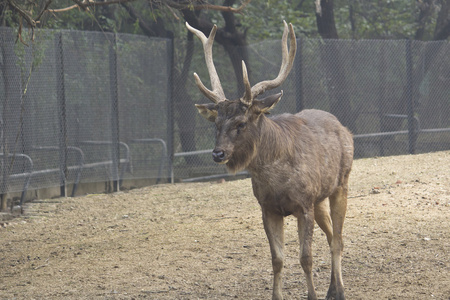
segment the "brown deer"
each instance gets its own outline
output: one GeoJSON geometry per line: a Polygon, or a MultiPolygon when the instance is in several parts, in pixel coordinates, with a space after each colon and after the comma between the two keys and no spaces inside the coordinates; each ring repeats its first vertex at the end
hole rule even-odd
{"type": "Polygon", "coordinates": [[[217,27],[213,27],[208,38],[203,33],[186,23],[187,28],[201,40],[204,48],[206,63],[211,81],[212,91],[205,87],[196,73],[194,75],[198,89],[214,103],[208,104],[196,105],[200,114],[216,125],[216,143],[212,155],[215,162],[225,164],[230,173],[246,169],[250,172],[254,194],[261,206],[264,228],[269,241],[274,275],[273,284],[273,299],[282,299],[282,274],[284,254],[284,217],[292,214],[297,218],[301,253],[300,262],[305,274],[308,291],[308,299],[317,299],[312,276],[312,257],[311,248],[314,225],[314,219],[325,233],[331,250],[332,265],[330,286],[327,295],[327,299],[344,299],[344,294],[341,270],[341,260],[343,248],[342,233],[347,204],[348,181],[353,159],[353,139],[351,133],[331,114],[318,110],[305,110],[296,114],[281,114],[270,118],[265,115],[280,101],[283,92],[260,99],[255,99],[258,95],[281,85],[288,75],[292,67],[296,51],[296,40],[292,25],[288,25],[284,22],[285,27],[282,39],[282,64],[278,75],[275,79],[259,82],[251,88],[245,63],[242,62],[243,76],[245,91],[242,98],[234,100],[226,99],[220,81],[213,63],[212,46],[217,27]],[[287,44],[288,34],[290,38],[289,52],[287,44]],[[329,199],[329,210],[325,199],[329,199]]]}

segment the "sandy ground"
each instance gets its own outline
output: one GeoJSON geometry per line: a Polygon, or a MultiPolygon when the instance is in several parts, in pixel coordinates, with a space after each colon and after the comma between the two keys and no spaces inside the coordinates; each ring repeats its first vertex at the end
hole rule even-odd
{"type": "MultiPolygon", "coordinates": [[[[24,216],[0,225],[0,299],[270,299],[272,286],[271,262],[268,244],[263,230],[259,206],[252,195],[250,179],[230,182],[162,185],[111,194],[98,194],[81,197],[42,200],[28,205],[24,216]]],[[[450,299],[450,151],[428,154],[355,160],[351,177],[348,212],[344,229],[345,247],[343,261],[343,274],[347,299],[450,299]]],[[[286,237],[286,265],[284,275],[284,294],[286,299],[306,299],[306,287],[299,261],[296,221],[292,216],[285,219],[286,237]]],[[[316,227],[313,246],[314,258],[314,278],[318,296],[323,299],[328,289],[330,273],[330,260],[325,235],[316,227]]]]}

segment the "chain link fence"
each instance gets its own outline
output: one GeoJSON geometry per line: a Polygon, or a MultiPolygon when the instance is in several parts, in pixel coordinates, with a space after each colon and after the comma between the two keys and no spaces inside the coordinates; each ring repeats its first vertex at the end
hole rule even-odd
{"type": "Polygon", "coordinates": [[[140,36],[108,34],[95,32],[63,31],[37,31],[35,42],[29,46],[17,43],[15,33],[8,28],[0,28],[1,67],[0,80],[1,154],[1,171],[0,194],[5,193],[61,186],[61,195],[75,195],[79,184],[94,182],[109,182],[111,190],[118,190],[120,184],[126,179],[153,178],[158,182],[169,177],[169,152],[171,148],[170,93],[172,50],[172,42],[164,39],[151,39],[140,36]]]}
{"type": "MultiPolygon", "coordinates": [[[[273,110],[272,114],[287,112],[294,113],[307,108],[323,109],[332,113],[354,133],[355,147],[355,158],[420,153],[450,149],[450,45],[447,41],[435,42],[425,42],[401,40],[327,40],[302,38],[298,40],[298,48],[293,70],[281,87],[269,92],[276,93],[283,89],[284,94],[282,99],[273,110]]],[[[225,167],[213,164],[210,151],[197,151],[201,149],[214,149],[215,126],[198,115],[190,128],[196,134],[184,148],[178,142],[174,162],[177,178],[194,178],[227,173],[225,167]]],[[[281,62],[281,50],[280,41],[271,40],[252,45],[240,51],[247,51],[251,84],[277,77],[281,62]]],[[[223,48],[216,45],[214,52],[214,60],[226,94],[229,99],[243,95],[236,93],[237,87],[233,69],[227,54],[223,48]]],[[[202,56],[191,68],[192,72],[196,71],[207,86],[209,79],[202,56]]],[[[195,103],[205,103],[209,102],[198,92],[192,97],[195,103]]],[[[199,41],[194,52],[199,55],[203,55],[199,41]]],[[[188,109],[184,114],[189,115],[197,113],[188,109]]],[[[181,132],[176,132],[175,137],[182,136],[181,132]]],[[[193,79],[189,85],[195,86],[193,79]]],[[[186,101],[191,103],[192,99],[186,101]]]]}
{"type": "MultiPolygon", "coordinates": [[[[196,71],[208,87],[209,80],[200,43],[152,38],[132,35],[73,31],[37,31],[34,43],[28,46],[16,42],[15,32],[8,28],[0,28],[0,132],[1,154],[0,194],[60,186],[62,195],[75,195],[78,184],[93,182],[111,182],[111,190],[118,190],[123,180],[152,179],[156,182],[216,176],[227,172],[224,167],[213,163],[210,152],[214,145],[214,125],[200,117],[193,104],[208,102],[197,89],[191,74],[196,71]]],[[[283,98],[272,113],[294,112],[307,108],[318,108],[334,113],[355,135],[355,158],[425,152],[450,149],[450,44],[446,42],[427,42],[387,40],[337,40],[299,39],[295,67],[281,87],[271,92],[285,91],[283,98]]],[[[266,41],[230,51],[214,45],[214,61],[228,99],[241,96],[232,63],[233,53],[246,52],[251,84],[276,77],[281,63],[280,45],[279,41],[266,41]]]]}

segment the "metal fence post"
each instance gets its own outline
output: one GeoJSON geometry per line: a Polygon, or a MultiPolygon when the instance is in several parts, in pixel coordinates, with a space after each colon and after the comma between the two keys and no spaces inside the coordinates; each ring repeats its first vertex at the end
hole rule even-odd
{"type": "Polygon", "coordinates": [[[119,135],[119,104],[118,83],[117,60],[117,34],[113,34],[113,38],[110,43],[109,50],[109,59],[110,81],[111,105],[111,137],[112,165],[113,187],[113,191],[116,192],[120,190],[119,166],[120,162],[119,135]]]}
{"type": "MultiPolygon", "coordinates": [[[[378,117],[380,123],[379,132],[386,132],[385,118],[384,113],[385,115],[385,109],[384,105],[386,97],[387,82],[386,79],[387,68],[386,55],[386,44],[384,41],[380,41],[380,48],[378,70],[378,88],[379,92],[377,94],[378,117]]],[[[385,138],[381,137],[379,142],[380,150],[380,155],[383,156],[385,155],[385,138]]]]}
{"type": "Polygon", "coordinates": [[[173,38],[167,41],[167,51],[168,55],[167,62],[168,84],[167,93],[167,136],[168,158],[168,178],[172,184],[174,180],[173,168],[174,150],[174,116],[173,89],[174,84],[173,79],[174,53],[174,43],[173,38]]]}
{"type": "Polygon", "coordinates": [[[414,109],[413,88],[413,76],[412,71],[413,73],[412,66],[413,62],[412,61],[412,41],[407,39],[406,44],[406,88],[407,113],[408,133],[408,150],[409,154],[415,154],[416,130],[414,122],[414,109]]]}
{"type": "Polygon", "coordinates": [[[56,51],[57,91],[58,111],[59,127],[60,131],[59,136],[59,150],[60,172],[60,193],[61,197],[66,197],[67,193],[66,191],[67,171],[67,131],[66,104],[65,93],[64,70],[64,62],[63,49],[62,32],[59,32],[56,38],[56,45],[55,47],[56,51]]]}
{"type": "Polygon", "coordinates": [[[297,39],[297,45],[298,43],[295,64],[295,76],[296,98],[296,112],[300,111],[304,109],[303,92],[303,65],[302,48],[303,46],[302,39],[301,37],[297,39]]]}

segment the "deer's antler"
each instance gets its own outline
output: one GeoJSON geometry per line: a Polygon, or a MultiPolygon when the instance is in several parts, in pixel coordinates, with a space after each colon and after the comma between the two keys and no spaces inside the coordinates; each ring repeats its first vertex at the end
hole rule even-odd
{"type": "Polygon", "coordinates": [[[210,78],[212,89],[212,91],[205,87],[197,74],[198,73],[194,73],[195,80],[198,87],[203,94],[209,99],[213,102],[216,103],[226,100],[226,98],[216,70],[213,62],[212,51],[212,47],[217,29],[217,25],[214,25],[210,33],[208,38],[200,31],[192,27],[186,21],[186,27],[201,40],[204,50],[206,63],[210,78]]]}
{"type": "Polygon", "coordinates": [[[273,89],[281,85],[287,77],[291,70],[292,69],[297,47],[296,39],[292,24],[287,25],[287,24],[284,20],[284,30],[282,38],[282,62],[280,70],[278,75],[275,79],[263,81],[256,84],[250,88],[250,84],[248,78],[247,70],[244,61],[242,61],[243,77],[245,89],[244,95],[241,99],[242,102],[247,105],[251,105],[252,101],[259,95],[263,93],[267,90],[273,89]],[[289,33],[290,39],[290,46],[288,52],[287,39],[289,33]]]}

